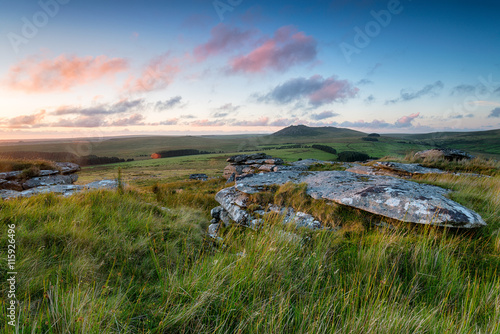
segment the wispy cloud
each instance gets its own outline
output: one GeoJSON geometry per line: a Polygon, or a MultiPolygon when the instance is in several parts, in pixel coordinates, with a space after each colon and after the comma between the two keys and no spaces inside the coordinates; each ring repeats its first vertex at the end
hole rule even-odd
{"type": "Polygon", "coordinates": [[[46,125],[52,127],[60,127],[81,128],[79,127],[87,128],[91,128],[100,127],[108,124],[100,117],[95,117],[82,116],[72,119],[61,119],[56,122],[46,125]]]}
{"type": "Polygon", "coordinates": [[[147,92],[164,89],[171,83],[180,70],[179,60],[170,56],[170,53],[166,53],[150,60],[143,70],[139,77],[129,77],[124,86],[124,90],[129,93],[147,92]]]}
{"type": "Polygon", "coordinates": [[[216,108],[212,114],[212,117],[217,118],[223,118],[231,114],[232,114],[236,113],[239,108],[240,110],[240,106],[236,106],[231,103],[228,103],[218,108],[216,108]]]}
{"type": "Polygon", "coordinates": [[[424,96],[437,96],[439,91],[443,89],[444,85],[441,81],[436,81],[435,83],[426,85],[421,89],[415,92],[410,92],[406,90],[401,90],[400,97],[391,100],[387,100],[384,104],[394,104],[400,102],[408,101],[420,98],[424,96]]]}
{"type": "Polygon", "coordinates": [[[117,73],[128,69],[128,62],[122,58],[109,58],[105,55],[101,55],[96,57],[89,56],[85,57],[69,56],[63,54],[53,59],[42,59],[37,56],[29,57],[12,66],[9,70],[6,77],[5,82],[8,88],[15,90],[19,90],[28,93],[34,93],[58,91],[66,91],[73,87],[89,83],[105,77],[112,76],[117,73]]]}
{"type": "Polygon", "coordinates": [[[176,96],[164,101],[160,101],[156,102],[155,107],[155,108],[157,111],[161,111],[173,109],[173,108],[181,103],[182,97],[180,96],[176,96]]]}
{"type": "Polygon", "coordinates": [[[146,104],[144,99],[137,99],[133,100],[122,100],[116,103],[110,104],[99,104],[94,106],[88,107],[67,106],[63,106],[55,110],[52,114],[57,115],[68,115],[72,114],[84,116],[107,115],[117,114],[121,114],[135,111],[144,109],[146,104]]]}
{"type": "Polygon", "coordinates": [[[318,114],[313,114],[309,117],[314,120],[321,120],[331,118],[337,116],[339,116],[339,114],[331,111],[324,111],[318,114]]]}
{"type": "Polygon", "coordinates": [[[264,72],[268,70],[283,71],[295,65],[312,62],[316,59],[317,51],[317,41],[311,36],[306,36],[304,32],[299,32],[292,26],[284,26],[276,31],[273,37],[264,40],[262,44],[247,54],[233,58],[230,63],[230,72],[256,73],[260,72],[264,72]]]}
{"type": "Polygon", "coordinates": [[[416,118],[420,117],[420,113],[414,113],[409,115],[402,117],[398,119],[393,123],[386,122],[385,120],[375,120],[371,121],[359,120],[354,122],[350,121],[345,121],[341,123],[337,123],[338,126],[345,127],[356,128],[379,129],[386,129],[405,128],[414,127],[413,122],[416,118]]]}
{"type": "Polygon", "coordinates": [[[174,118],[170,119],[163,121],[158,124],[162,125],[177,125],[179,121],[179,118],[174,118]]]}
{"type": "Polygon", "coordinates": [[[252,126],[265,126],[269,124],[269,118],[267,117],[260,117],[259,119],[248,121],[237,121],[232,123],[233,126],[247,126],[245,127],[252,126]]]}
{"type": "Polygon", "coordinates": [[[265,95],[257,96],[257,99],[262,102],[273,102],[279,104],[285,104],[305,98],[308,100],[309,104],[316,107],[333,102],[341,102],[356,96],[359,90],[346,80],[340,80],[333,76],[325,79],[319,75],[315,75],[309,78],[297,78],[291,79],[273,89],[265,95]]]}
{"type": "Polygon", "coordinates": [[[110,123],[108,126],[119,126],[119,127],[135,125],[146,125],[143,121],[145,117],[141,114],[134,114],[129,117],[123,118],[121,118],[110,123]]]}
{"type": "Polygon", "coordinates": [[[269,123],[270,126],[282,126],[284,127],[296,124],[299,122],[298,118],[279,118],[269,123]]]}
{"type": "Polygon", "coordinates": [[[500,107],[496,107],[498,108],[493,109],[488,116],[490,118],[496,118],[500,117],[500,107]]]}
{"type": "Polygon", "coordinates": [[[239,48],[245,45],[257,33],[254,31],[243,31],[235,27],[231,27],[225,24],[221,23],[211,29],[211,38],[207,43],[197,46],[193,52],[194,56],[197,61],[202,61],[211,56],[219,54],[226,51],[231,51],[239,48]]]}
{"type": "Polygon", "coordinates": [[[398,119],[395,124],[398,127],[410,127],[412,124],[413,120],[419,117],[420,115],[420,113],[414,113],[407,116],[404,116],[398,119]]]}
{"type": "Polygon", "coordinates": [[[31,128],[40,126],[40,122],[44,119],[47,111],[43,110],[39,112],[31,115],[23,115],[15,117],[8,119],[0,119],[0,127],[15,129],[22,128],[31,128]]]}
{"type": "Polygon", "coordinates": [[[374,96],[372,94],[370,95],[366,98],[365,97],[364,101],[366,104],[370,104],[374,102],[376,100],[374,96]]]}
{"type": "Polygon", "coordinates": [[[224,126],[226,123],[222,121],[218,120],[215,120],[211,121],[207,119],[202,119],[204,120],[198,120],[190,122],[189,125],[197,127],[211,127],[224,126]]]}
{"type": "Polygon", "coordinates": [[[472,118],[475,116],[472,114],[451,114],[453,115],[449,115],[448,118],[453,119],[459,119],[468,118],[472,118]]]}

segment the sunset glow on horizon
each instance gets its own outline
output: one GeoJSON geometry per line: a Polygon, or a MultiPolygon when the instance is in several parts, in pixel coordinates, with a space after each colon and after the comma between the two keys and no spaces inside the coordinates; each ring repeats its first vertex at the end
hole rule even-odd
{"type": "Polygon", "coordinates": [[[179,135],[253,133],[270,133],[290,125],[345,127],[365,132],[398,133],[487,130],[500,128],[500,29],[498,19],[500,4],[494,1],[378,1],[276,1],[270,2],[242,0],[191,1],[113,1],[42,0],[1,3],[0,106],[0,140],[17,140],[41,138],[66,138],[135,135],[179,135]]]}

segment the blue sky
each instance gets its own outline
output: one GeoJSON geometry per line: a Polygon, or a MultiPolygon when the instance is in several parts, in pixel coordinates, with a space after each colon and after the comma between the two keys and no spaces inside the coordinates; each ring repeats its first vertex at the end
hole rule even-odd
{"type": "Polygon", "coordinates": [[[108,1],[43,0],[39,1],[0,1],[0,139],[10,139],[139,134],[207,134],[272,132],[293,124],[346,127],[367,132],[416,132],[484,130],[500,128],[500,25],[497,20],[500,6],[496,1],[373,1],[253,1],[249,0],[183,1],[108,1]]]}

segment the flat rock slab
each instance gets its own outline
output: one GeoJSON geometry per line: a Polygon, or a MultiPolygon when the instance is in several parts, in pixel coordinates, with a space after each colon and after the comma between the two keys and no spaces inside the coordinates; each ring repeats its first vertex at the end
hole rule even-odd
{"type": "Polygon", "coordinates": [[[69,196],[77,192],[94,189],[114,189],[118,187],[118,184],[116,180],[100,180],[102,181],[97,181],[84,185],[62,184],[38,187],[22,191],[4,190],[0,190],[0,198],[5,200],[9,199],[25,197],[31,197],[40,194],[53,193],[65,196],[69,196]]]}
{"type": "Polygon", "coordinates": [[[423,224],[429,224],[446,227],[474,228],[486,225],[483,219],[475,212],[453,201],[446,197],[448,190],[438,187],[395,178],[387,176],[379,176],[361,175],[345,171],[300,172],[292,171],[285,171],[266,174],[257,174],[236,181],[235,189],[241,192],[249,194],[260,192],[265,186],[274,184],[281,185],[288,182],[299,183],[307,183],[307,194],[316,199],[323,199],[360,209],[369,212],[402,221],[423,224]]]}
{"type": "Polygon", "coordinates": [[[388,162],[378,162],[374,165],[382,169],[388,169],[397,172],[407,173],[412,174],[432,174],[430,173],[438,174],[442,174],[447,172],[436,168],[430,168],[424,167],[419,164],[414,163],[404,164],[406,163],[388,162]]]}
{"type": "Polygon", "coordinates": [[[378,162],[371,166],[355,164],[351,167],[347,169],[347,171],[359,174],[368,175],[384,175],[389,176],[404,177],[409,178],[415,175],[430,174],[442,174],[447,172],[436,168],[430,168],[424,167],[418,164],[408,164],[393,162],[378,162]]]}
{"type": "Polygon", "coordinates": [[[59,168],[61,169],[61,173],[63,174],[67,174],[74,173],[80,170],[81,169],[79,165],[74,163],[68,162],[56,162],[55,165],[59,168]]]}

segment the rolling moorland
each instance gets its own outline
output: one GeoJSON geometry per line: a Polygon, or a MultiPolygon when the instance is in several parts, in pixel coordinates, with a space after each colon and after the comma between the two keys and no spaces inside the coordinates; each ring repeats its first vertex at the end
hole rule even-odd
{"type": "MultiPolygon", "coordinates": [[[[500,134],[500,130],[470,133],[439,133],[419,135],[383,135],[379,137],[345,129],[293,126],[271,135],[180,137],[127,137],[88,142],[59,141],[0,145],[0,158],[7,167],[9,152],[66,152],[135,160],[127,162],[85,167],[79,172],[79,184],[107,178],[119,178],[126,185],[114,191],[101,190],[81,193],[65,198],[50,194],[0,202],[0,227],[6,231],[9,224],[16,224],[18,317],[17,328],[20,333],[500,333],[500,134]],[[211,208],[218,205],[213,196],[227,185],[221,175],[228,156],[241,152],[262,152],[287,161],[302,159],[336,160],[339,156],[311,146],[329,146],[337,151],[356,151],[384,160],[421,163],[426,166],[483,175],[430,174],[419,176],[414,180],[451,189],[450,198],[480,214],[488,225],[479,229],[466,231],[395,222],[389,227],[380,227],[381,217],[341,206],[332,208],[341,223],[332,231],[297,230],[280,224],[280,217],[271,217],[259,231],[233,226],[220,230],[221,242],[207,236],[211,208]],[[470,161],[414,160],[412,152],[434,147],[458,148],[478,157],[470,161]],[[195,149],[212,153],[159,159],[149,158],[154,151],[195,149]],[[187,180],[192,173],[207,173],[209,181],[187,180]]],[[[0,331],[13,333],[7,317],[6,232],[0,234],[0,331]]],[[[281,196],[300,208],[302,194],[296,189],[282,189],[281,196]]],[[[318,208],[307,208],[311,214],[321,216],[318,208]]]]}

